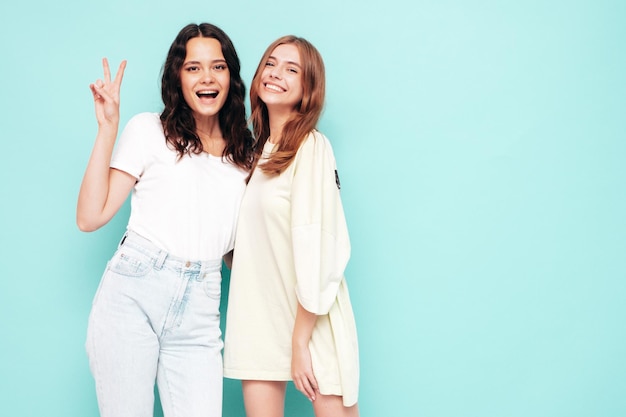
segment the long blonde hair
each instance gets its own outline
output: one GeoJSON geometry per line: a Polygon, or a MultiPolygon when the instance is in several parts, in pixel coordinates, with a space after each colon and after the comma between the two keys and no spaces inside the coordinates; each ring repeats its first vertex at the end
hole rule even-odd
{"type": "Polygon", "coordinates": [[[257,68],[251,84],[250,92],[251,116],[254,136],[257,140],[255,158],[255,166],[258,161],[270,133],[269,128],[269,118],[266,105],[258,96],[261,75],[271,54],[277,46],[284,44],[293,44],[298,48],[302,69],[302,78],[303,96],[301,101],[296,105],[292,117],[284,124],[280,139],[278,147],[268,160],[258,166],[265,174],[277,175],[284,171],[293,160],[300,146],[309,133],[315,129],[323,108],[325,93],[325,70],[323,60],[317,49],[304,38],[288,35],[280,38],[273,42],[266,50],[257,68]]]}

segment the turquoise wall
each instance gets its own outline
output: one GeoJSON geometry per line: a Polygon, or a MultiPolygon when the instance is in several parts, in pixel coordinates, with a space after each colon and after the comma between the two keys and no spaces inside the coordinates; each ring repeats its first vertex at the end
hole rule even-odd
{"type": "MultiPolygon", "coordinates": [[[[0,416],[97,417],[93,383],[84,350],[85,329],[91,301],[103,269],[126,225],[128,206],[105,228],[90,234],[79,232],[74,222],[77,192],[97,129],[88,84],[101,76],[101,57],[107,56],[115,68],[121,59],[129,60],[122,92],[122,121],[140,111],[160,111],[159,72],[169,46],[181,26],[190,22],[213,21],[230,34],[237,47],[248,84],[264,47],[280,35],[292,33],[307,37],[321,50],[327,64],[328,98],[320,129],[333,141],[354,250],[347,273],[359,327],[362,365],[361,416],[482,417],[620,417],[626,414],[626,2],[605,0],[553,1],[424,0],[279,2],[252,2],[85,0],[4,2],[0,6],[0,120],[2,144],[0,302],[0,416]]],[[[243,416],[239,383],[226,381],[224,416],[243,416]]],[[[313,416],[306,399],[290,390],[287,415],[313,416]]]]}

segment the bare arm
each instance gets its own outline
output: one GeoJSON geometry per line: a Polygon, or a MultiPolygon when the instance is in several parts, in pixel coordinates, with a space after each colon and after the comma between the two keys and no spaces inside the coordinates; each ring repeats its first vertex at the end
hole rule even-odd
{"type": "Polygon", "coordinates": [[[296,388],[304,394],[310,400],[314,402],[318,388],[316,379],[313,372],[309,344],[310,339],[317,320],[317,315],[308,311],[299,303],[292,337],[292,377],[296,388]]]}
{"type": "Polygon", "coordinates": [[[108,222],[120,208],[136,181],[134,177],[129,174],[109,167],[112,154],[119,127],[119,105],[120,89],[126,62],[122,61],[114,80],[112,82],[108,61],[103,58],[104,80],[98,80],[90,86],[95,104],[96,117],[98,122],[98,131],[93,149],[82,182],[78,199],[76,222],[81,231],[91,231],[96,230],[108,222]]]}

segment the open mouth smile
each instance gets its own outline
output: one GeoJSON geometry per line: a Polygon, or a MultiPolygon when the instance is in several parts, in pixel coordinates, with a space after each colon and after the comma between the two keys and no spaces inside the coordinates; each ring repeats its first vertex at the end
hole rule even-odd
{"type": "Polygon", "coordinates": [[[266,89],[277,92],[285,92],[286,90],[274,84],[266,83],[264,85],[266,89]]]}
{"type": "Polygon", "coordinates": [[[219,93],[217,92],[219,91],[211,90],[203,90],[196,92],[196,94],[199,98],[211,98],[213,99],[217,97],[219,93]]]}

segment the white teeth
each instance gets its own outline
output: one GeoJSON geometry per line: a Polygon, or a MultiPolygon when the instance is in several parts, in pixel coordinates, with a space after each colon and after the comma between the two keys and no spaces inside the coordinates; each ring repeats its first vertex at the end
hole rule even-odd
{"type": "Polygon", "coordinates": [[[216,90],[201,90],[196,92],[196,93],[199,97],[203,97],[208,96],[212,98],[213,98],[217,97],[218,93],[216,90]]]}
{"type": "Polygon", "coordinates": [[[267,83],[266,85],[265,83],[265,87],[268,89],[279,92],[283,92],[285,90],[275,85],[267,83]]]}

